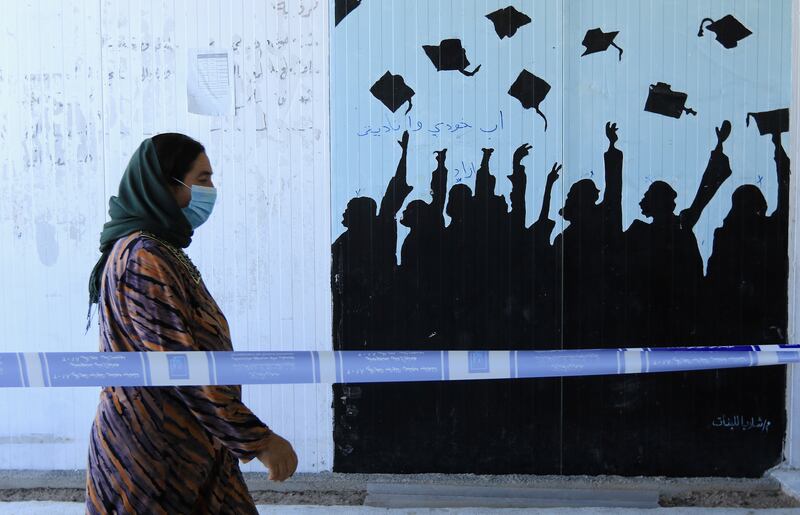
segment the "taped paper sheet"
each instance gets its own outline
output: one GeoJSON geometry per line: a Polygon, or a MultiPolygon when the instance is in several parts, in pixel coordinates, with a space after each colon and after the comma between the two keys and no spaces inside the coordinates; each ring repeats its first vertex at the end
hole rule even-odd
{"type": "Polygon", "coordinates": [[[215,49],[190,49],[188,59],[187,88],[188,108],[189,112],[200,115],[221,116],[234,114],[233,74],[232,61],[227,51],[222,51],[215,49]]]}

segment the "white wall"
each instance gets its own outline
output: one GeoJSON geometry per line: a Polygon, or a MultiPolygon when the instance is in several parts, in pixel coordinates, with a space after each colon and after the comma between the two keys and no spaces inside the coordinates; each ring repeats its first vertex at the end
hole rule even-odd
{"type": "MultiPolygon", "coordinates": [[[[156,0],[133,3],[108,0],[43,0],[36,2],[4,2],[0,25],[0,271],[0,352],[94,350],[97,346],[96,327],[84,336],[87,275],[97,256],[97,237],[106,216],[106,200],[113,192],[130,154],[143,138],[162,131],[182,131],[206,144],[222,194],[215,216],[198,234],[190,251],[231,323],[238,350],[328,349],[330,345],[329,250],[331,225],[329,195],[328,1],[156,0]],[[211,44],[235,51],[237,116],[202,118],[186,113],[186,49],[211,44]]],[[[84,467],[88,434],[97,399],[96,389],[6,390],[0,390],[0,468],[70,469],[84,467]]],[[[304,471],[330,470],[332,463],[330,389],[324,386],[245,388],[246,401],[262,418],[296,444],[304,471]]],[[[790,339],[796,344],[800,318],[800,276],[796,257],[800,252],[797,218],[798,180],[793,180],[790,339]]],[[[787,465],[800,468],[800,367],[792,366],[788,402],[790,423],[786,449],[787,465]]],[[[793,128],[800,127],[800,0],[793,0],[793,128]]],[[[794,168],[800,161],[800,132],[791,131],[794,168]]]]}
{"type": "MultiPolygon", "coordinates": [[[[793,92],[790,126],[791,144],[790,157],[792,161],[793,174],[791,188],[790,255],[789,290],[789,343],[799,343],[800,325],[800,267],[797,260],[800,255],[800,231],[797,224],[798,220],[800,185],[797,174],[797,170],[800,163],[800,95],[800,0],[794,0],[792,8],[793,28],[792,88],[793,92]]],[[[788,367],[787,396],[787,432],[785,448],[785,465],[794,468],[800,468],[800,365],[796,364],[788,367]]]]}
{"type": "MultiPolygon", "coordinates": [[[[236,350],[330,350],[330,213],[328,100],[328,5],[327,1],[202,0],[149,0],[137,2],[73,0],[3,3],[0,29],[0,271],[0,352],[96,350],[97,326],[84,335],[88,274],[97,256],[98,236],[106,215],[107,198],[114,193],[128,159],[141,140],[159,132],[179,130],[205,143],[222,196],[213,218],[197,234],[190,253],[230,321],[236,350]],[[186,112],[186,49],[211,45],[232,51],[236,68],[236,117],[202,117],[186,112]]],[[[85,467],[88,435],[97,401],[97,389],[12,390],[0,390],[0,468],[72,469],[85,467]]],[[[327,386],[246,387],[246,403],[273,428],[295,442],[303,471],[330,470],[332,463],[331,387],[327,386]]]]}

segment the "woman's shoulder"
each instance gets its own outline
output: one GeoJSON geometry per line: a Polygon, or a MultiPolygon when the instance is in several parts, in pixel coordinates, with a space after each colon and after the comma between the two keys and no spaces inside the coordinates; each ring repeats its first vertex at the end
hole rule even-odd
{"type": "Polygon", "coordinates": [[[150,234],[142,231],[138,231],[122,238],[115,243],[110,256],[109,261],[113,263],[116,274],[119,278],[127,271],[133,270],[137,272],[144,270],[163,272],[176,272],[178,261],[177,254],[182,252],[178,249],[172,249],[169,244],[150,234]]]}
{"type": "Polygon", "coordinates": [[[142,231],[138,231],[119,239],[115,244],[111,253],[111,260],[128,262],[132,259],[164,259],[169,256],[163,244],[149,234],[142,231]]]}

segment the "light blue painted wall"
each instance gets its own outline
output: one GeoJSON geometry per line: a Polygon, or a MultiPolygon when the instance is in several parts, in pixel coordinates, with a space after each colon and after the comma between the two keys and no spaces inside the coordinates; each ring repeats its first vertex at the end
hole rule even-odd
{"type": "MultiPolygon", "coordinates": [[[[791,0],[568,0],[463,1],[449,0],[366,0],[336,27],[331,23],[332,238],[342,233],[341,216],[348,199],[360,194],[380,200],[401,152],[395,141],[406,126],[423,122],[423,130],[412,132],[408,166],[409,183],[415,188],[408,200],[427,199],[434,149],[448,148],[449,185],[454,184],[459,169],[479,166],[481,147],[495,147],[491,168],[497,179],[497,192],[508,195],[512,153],[519,144],[529,141],[535,149],[525,162],[528,171],[527,212],[529,224],[538,214],[545,177],[553,161],[564,162],[564,173],[554,189],[550,217],[563,226],[557,212],[570,185],[580,178],[593,176],[599,188],[603,187],[604,124],[611,119],[620,125],[620,147],[625,153],[623,208],[625,228],[640,215],[638,202],[652,180],[666,180],[678,191],[678,210],[689,206],[715,140],[714,127],[729,118],[734,130],[726,145],[733,171],[695,229],[704,258],[710,254],[714,228],[720,225],[730,206],[730,194],[740,183],[759,183],[773,210],[777,194],[771,141],[744,125],[746,112],[788,107],[791,99],[791,0]],[[420,46],[452,37],[461,38],[472,65],[482,64],[481,70],[471,79],[456,72],[437,72],[420,46]],[[688,105],[698,111],[698,117],[667,118],[643,111],[649,85],[661,81],[689,94],[688,105]],[[415,92],[410,124],[401,107],[395,115],[369,93],[369,88],[386,70],[402,75],[415,92]],[[548,81],[553,87],[541,107],[549,119],[548,131],[534,110],[526,110],[506,92],[523,67],[548,81]],[[754,33],[733,49],[724,49],[707,30],[704,38],[696,37],[701,18],[717,19],[731,12],[754,33]],[[511,4],[534,20],[511,38],[499,40],[485,14],[511,4]],[[620,31],[616,41],[625,51],[620,63],[616,50],[582,57],[584,32],[593,27],[620,31]],[[428,129],[440,122],[455,124],[463,120],[473,127],[453,133],[432,133],[428,129]],[[480,131],[493,127],[503,111],[504,128],[490,133],[480,131]],[[358,136],[370,129],[381,131],[375,135],[358,136]],[[400,130],[387,132],[385,125],[400,130]]],[[[461,174],[462,181],[472,186],[475,178],[461,174]]],[[[398,246],[407,232],[400,226],[398,246]]]]}

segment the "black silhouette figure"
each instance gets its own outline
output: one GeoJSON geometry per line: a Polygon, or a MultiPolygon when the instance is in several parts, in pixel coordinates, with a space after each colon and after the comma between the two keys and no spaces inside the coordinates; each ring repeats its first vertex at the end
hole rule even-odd
{"type": "Polygon", "coordinates": [[[334,346],[338,349],[376,348],[380,345],[392,345],[385,339],[387,334],[391,334],[396,322],[390,300],[394,286],[395,270],[397,266],[396,252],[397,230],[396,216],[412,189],[407,183],[406,165],[409,134],[406,130],[399,142],[402,152],[395,174],[389,182],[377,214],[375,201],[367,197],[357,197],[350,201],[344,214],[342,223],[347,229],[333,244],[332,286],[334,310],[334,346]]]}
{"type": "Polygon", "coordinates": [[[423,49],[438,71],[458,71],[467,76],[472,76],[480,70],[480,64],[471,73],[465,69],[471,64],[466,55],[466,50],[462,47],[462,43],[460,39],[447,39],[441,41],[439,45],[423,45],[423,49]]]}
{"type": "MultiPolygon", "coordinates": [[[[411,190],[406,180],[408,132],[402,136],[400,161],[380,203],[360,196],[349,201],[343,220],[346,230],[333,245],[334,348],[367,350],[422,349],[473,350],[784,343],[787,318],[789,163],[779,135],[788,128],[783,110],[752,114],[761,134],[772,134],[779,188],[777,209],[769,215],[762,191],[750,184],[735,190],[731,210],[716,234],[705,278],[693,228],[732,171],[722,146],[732,131],[727,120],[716,130],[717,140],[691,205],[676,215],[677,193],[666,181],[652,182],[639,203],[646,221],[636,221],[623,233],[621,208],[623,159],[615,124],[606,124],[605,183],[602,199],[592,179],[573,183],[560,214],[569,225],[549,243],[556,224],[549,216],[553,188],[562,167],[555,163],[548,173],[537,221],[526,227],[528,175],[523,163],[533,150],[530,144],[519,145],[512,158],[510,206],[496,191],[496,177],[490,168],[493,149],[484,149],[473,189],[458,183],[447,192],[446,148],[436,152],[430,187],[431,201],[415,200],[406,205],[399,222],[410,229],[396,262],[398,214],[411,190]]],[[[744,370],[532,380],[334,386],[336,471],[383,472],[666,473],[672,475],[707,474],[709,465],[736,476],[769,467],[780,453],[781,433],[749,433],[753,443],[769,438],[767,452],[752,453],[739,436],[684,413],[768,413],[778,427],[784,409],[781,396],[763,397],[762,392],[782,391],[783,375],[758,369],[744,370]],[[679,438],[686,452],[676,457],[670,453],[679,438]],[[732,456],[728,459],[713,458],[721,448],[732,456]]]]}
{"type": "Polygon", "coordinates": [[[375,299],[378,309],[375,315],[375,322],[381,329],[379,338],[382,344],[390,348],[396,348],[403,343],[398,340],[397,326],[404,323],[399,317],[403,310],[397,309],[392,301],[393,292],[397,291],[396,279],[397,257],[397,222],[396,218],[406,199],[413,189],[407,182],[407,160],[409,137],[409,131],[404,131],[399,143],[402,152],[395,174],[390,180],[378,211],[378,222],[376,226],[380,232],[379,247],[376,251],[373,259],[380,265],[381,281],[386,288],[375,294],[375,299]]]}
{"type": "Polygon", "coordinates": [[[685,106],[688,96],[686,93],[671,91],[671,85],[661,82],[650,86],[648,97],[645,106],[645,111],[679,119],[683,113],[689,114],[695,116],[697,115],[696,111],[685,106]]]}
{"type": "Polygon", "coordinates": [[[558,179],[562,165],[558,163],[554,163],[546,179],[546,181],[540,213],[538,218],[531,228],[535,236],[534,240],[538,242],[536,246],[537,249],[546,244],[549,245],[551,235],[556,223],[549,218],[549,213],[553,186],[558,179]]]}
{"type": "MultiPolygon", "coordinates": [[[[755,184],[745,184],[735,189],[731,197],[732,205],[721,226],[715,230],[712,252],[707,264],[702,311],[704,341],[708,344],[733,345],[786,344],[788,292],[788,240],[790,163],[781,143],[779,124],[772,136],[777,183],[777,204],[772,214],[768,214],[768,206],[763,194],[755,184]]],[[[736,410],[773,412],[779,425],[785,412],[784,398],[779,392],[785,391],[785,374],[751,369],[709,371],[691,379],[695,387],[688,391],[678,383],[672,393],[676,399],[687,398],[692,394],[715,398],[714,407],[723,413],[736,410]]],[[[763,470],[780,460],[781,434],[765,453],[760,452],[745,460],[759,463],[763,470]],[[765,454],[770,457],[762,460],[765,454]]],[[[673,432],[687,434],[695,428],[684,426],[673,432]]],[[[740,442],[731,442],[730,453],[735,454],[740,442]]],[[[702,445],[694,445],[701,453],[706,451],[702,445]]]]}
{"type": "Polygon", "coordinates": [[[710,325],[708,332],[726,342],[749,345],[786,342],[787,308],[788,238],[790,161],[781,143],[780,125],[772,135],[778,187],[777,207],[771,215],[767,215],[767,203],[760,189],[752,184],[741,185],[732,194],[732,206],[721,227],[715,231],[713,250],[708,262],[706,286],[708,310],[705,317],[710,325]]]}
{"type": "Polygon", "coordinates": [[[613,42],[620,31],[604,32],[599,28],[595,28],[587,31],[583,40],[582,44],[586,49],[582,55],[583,56],[599,52],[605,52],[611,45],[619,51],[619,60],[621,61],[623,50],[613,42]]]}
{"type": "Polygon", "coordinates": [[[496,178],[491,174],[489,165],[494,149],[490,148],[483,148],[481,164],[476,174],[476,185],[475,198],[494,214],[507,213],[508,207],[504,197],[495,193],[496,183],[496,178]]]}
{"type": "Polygon", "coordinates": [[[539,217],[528,230],[528,242],[532,247],[526,254],[530,260],[531,266],[528,274],[524,275],[530,281],[532,292],[527,298],[533,303],[531,308],[524,311],[524,319],[530,328],[530,341],[535,348],[550,349],[560,348],[560,308],[557,302],[560,297],[561,280],[557,273],[554,250],[550,242],[551,236],[556,224],[549,216],[553,186],[558,179],[562,165],[555,162],[547,175],[539,217]]]}
{"type": "Polygon", "coordinates": [[[508,286],[505,310],[505,316],[509,333],[509,348],[520,348],[527,343],[530,345],[530,336],[525,316],[530,316],[531,304],[529,300],[532,294],[531,281],[527,280],[530,263],[526,255],[529,251],[526,230],[526,211],[525,198],[527,187],[527,178],[522,160],[529,155],[532,146],[526,143],[519,146],[514,153],[512,173],[507,176],[512,185],[512,190],[510,194],[511,210],[508,216],[508,257],[506,274],[508,286]]]}
{"type": "Polygon", "coordinates": [[[371,342],[372,304],[370,300],[378,286],[376,279],[377,271],[371,258],[371,251],[377,245],[376,239],[375,222],[377,205],[373,199],[366,197],[358,197],[350,200],[344,213],[342,223],[347,229],[332,245],[333,262],[331,279],[333,298],[334,342],[341,348],[351,348],[371,342]]]}
{"type": "Polygon", "coordinates": [[[335,27],[349,14],[361,4],[361,0],[335,0],[335,27]]]}
{"type": "Polygon", "coordinates": [[[400,223],[411,230],[403,242],[401,250],[400,284],[403,292],[401,300],[406,308],[405,325],[407,341],[413,346],[419,345],[429,349],[436,345],[440,345],[443,337],[443,299],[446,294],[443,290],[443,277],[446,258],[444,214],[445,200],[447,188],[446,148],[436,152],[437,169],[432,172],[431,187],[432,202],[428,203],[421,200],[411,201],[404,210],[400,223]]]}
{"type": "Polygon", "coordinates": [[[510,348],[558,348],[555,292],[556,286],[554,260],[550,237],[556,223],[548,218],[552,188],[559,176],[561,165],[554,164],[546,179],[540,216],[529,229],[525,227],[527,178],[522,161],[532,149],[531,145],[525,143],[516,149],[513,158],[513,172],[508,177],[512,184],[511,198],[511,210],[509,216],[508,298],[506,316],[509,321],[509,338],[510,348]]]}
{"type": "Polygon", "coordinates": [[[645,347],[690,345],[697,343],[699,320],[697,316],[703,273],[703,263],[693,229],[705,208],[723,183],[731,174],[730,166],[722,146],[732,130],[730,122],[726,121],[717,130],[717,146],[712,152],[697,193],[691,205],[678,216],[674,214],[677,194],[670,185],[662,181],[653,181],[640,203],[642,214],[653,220],[650,224],[636,219],[625,233],[625,246],[627,253],[626,324],[628,344],[645,347]]]}
{"type": "Polygon", "coordinates": [[[732,128],[730,121],[726,120],[715,131],[718,143],[712,152],[706,169],[703,175],[697,192],[691,205],[680,213],[681,225],[688,229],[693,229],[705,208],[709,204],[713,197],[724,182],[732,173],[728,159],[723,150],[723,144],[730,135],[732,128]]]}
{"type": "Polygon", "coordinates": [[[490,159],[494,149],[484,148],[481,163],[476,175],[474,195],[467,204],[471,226],[467,227],[468,233],[466,253],[461,259],[466,261],[466,269],[471,271],[466,290],[468,323],[463,327],[469,329],[469,339],[461,338],[460,343],[470,349],[477,347],[490,338],[498,348],[504,346],[507,340],[507,327],[503,320],[504,303],[507,296],[508,281],[506,276],[508,251],[508,207],[504,197],[495,194],[496,178],[490,171],[490,159]]]}
{"type": "Polygon", "coordinates": [[[698,37],[704,36],[704,29],[708,30],[716,34],[716,40],[727,49],[730,49],[738,46],[738,42],[752,34],[752,32],[748,29],[732,15],[727,15],[716,21],[710,18],[706,18],[701,21],[700,27],[698,33],[698,37]]]}
{"type": "Polygon", "coordinates": [[[402,76],[398,75],[393,75],[388,71],[370,88],[370,92],[389,109],[395,113],[404,103],[408,102],[408,107],[404,114],[408,114],[412,107],[411,99],[415,93],[413,89],[406,84],[402,76]]]}
{"type": "Polygon", "coordinates": [[[512,191],[510,195],[511,206],[510,217],[510,224],[513,229],[521,231],[525,227],[526,211],[525,197],[527,186],[527,177],[525,172],[525,168],[522,164],[522,160],[528,155],[533,146],[526,143],[517,148],[513,156],[513,167],[512,174],[507,176],[512,184],[512,191]]]}
{"type": "MultiPolygon", "coordinates": [[[[605,173],[605,188],[602,201],[598,203],[599,191],[591,179],[582,179],[571,186],[560,214],[569,224],[554,240],[555,268],[562,284],[556,291],[560,308],[561,346],[568,349],[617,347],[620,334],[624,334],[624,318],[622,314],[624,279],[622,216],[622,185],[623,153],[615,146],[618,139],[616,124],[608,123],[604,127],[609,146],[604,155],[605,173]]],[[[612,406],[608,401],[617,383],[616,378],[596,377],[570,378],[563,381],[563,398],[562,425],[570,430],[564,433],[562,452],[577,463],[595,460],[613,465],[614,449],[605,443],[601,432],[571,429],[582,426],[581,420],[607,419],[612,406]]]]}
{"type": "Polygon", "coordinates": [[[532,22],[531,18],[527,15],[519,11],[512,6],[500,9],[485,16],[493,22],[495,31],[500,39],[513,37],[519,28],[532,22]]]}
{"type": "Polygon", "coordinates": [[[599,191],[591,179],[582,179],[571,186],[560,214],[570,224],[554,240],[555,260],[560,269],[563,284],[561,294],[563,309],[562,331],[564,348],[584,348],[612,344],[616,333],[615,326],[620,323],[618,294],[621,289],[620,265],[616,262],[620,254],[622,239],[622,174],[623,154],[615,145],[618,138],[616,124],[607,123],[605,131],[610,145],[604,156],[605,164],[605,193],[602,201],[598,205],[599,191]]]}
{"type": "Polygon", "coordinates": [[[473,197],[472,190],[465,184],[456,184],[450,189],[447,202],[446,213],[451,220],[445,231],[446,267],[444,276],[446,296],[444,313],[446,317],[444,327],[447,337],[444,342],[446,349],[462,349],[471,342],[469,312],[475,265],[472,258],[474,238],[475,212],[472,206],[473,197]]]}
{"type": "MultiPolygon", "coordinates": [[[[631,347],[681,346],[699,344],[699,326],[702,321],[697,315],[701,305],[703,264],[693,229],[705,208],[721,185],[732,174],[722,146],[730,133],[730,123],[726,121],[717,130],[717,144],[711,155],[694,200],[679,216],[675,214],[677,192],[664,181],[653,181],[640,202],[641,213],[653,222],[634,221],[624,234],[624,266],[625,288],[623,302],[624,323],[618,344],[631,347]]],[[[692,430],[684,425],[684,418],[674,416],[681,411],[686,399],[700,397],[717,383],[713,375],[674,373],[666,375],[653,374],[604,377],[592,386],[588,395],[603,391],[602,403],[607,407],[594,416],[609,418],[625,428],[626,438],[602,443],[604,447],[602,459],[613,468],[625,468],[630,455],[625,449],[640,448],[636,466],[644,470],[653,462],[650,454],[668,434],[684,434],[692,430]]]]}

